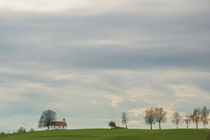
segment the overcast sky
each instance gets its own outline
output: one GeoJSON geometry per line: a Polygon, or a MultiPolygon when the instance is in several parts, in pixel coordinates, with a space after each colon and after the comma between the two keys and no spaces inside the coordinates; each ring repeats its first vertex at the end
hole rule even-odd
{"type": "Polygon", "coordinates": [[[134,128],[148,128],[143,119],[145,108],[159,105],[164,107],[168,112],[168,121],[162,128],[169,128],[173,127],[169,116],[175,111],[182,112],[183,115],[191,113],[194,108],[206,106],[210,107],[210,4],[210,0],[0,0],[0,131],[15,131],[21,126],[37,129],[39,118],[43,111],[49,109],[56,111],[58,120],[65,117],[70,128],[101,128],[108,127],[107,123],[111,120],[116,121],[120,126],[121,111],[127,112],[130,119],[128,126],[134,128]]]}

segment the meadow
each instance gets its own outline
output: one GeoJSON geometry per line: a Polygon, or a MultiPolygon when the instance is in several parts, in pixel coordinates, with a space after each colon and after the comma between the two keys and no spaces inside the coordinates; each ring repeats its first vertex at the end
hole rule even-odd
{"type": "Polygon", "coordinates": [[[209,129],[180,129],[158,130],[152,130],[130,129],[120,129],[116,130],[100,129],[85,129],[81,130],[61,130],[45,131],[17,134],[4,135],[0,135],[0,140],[205,140],[207,135],[210,131],[209,129]]]}

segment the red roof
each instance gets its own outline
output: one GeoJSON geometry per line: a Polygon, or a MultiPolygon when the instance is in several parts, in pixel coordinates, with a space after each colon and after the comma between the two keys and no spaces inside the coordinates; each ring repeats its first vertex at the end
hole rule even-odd
{"type": "Polygon", "coordinates": [[[52,126],[67,126],[67,123],[63,121],[54,121],[56,122],[52,122],[52,126]]]}

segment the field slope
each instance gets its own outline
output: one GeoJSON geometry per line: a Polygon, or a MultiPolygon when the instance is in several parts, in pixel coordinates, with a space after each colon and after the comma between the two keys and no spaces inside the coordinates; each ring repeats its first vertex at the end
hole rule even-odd
{"type": "Polygon", "coordinates": [[[194,130],[196,129],[182,129],[172,130],[174,129],[168,130],[150,130],[124,129],[117,130],[99,129],[86,129],[82,130],[66,130],[46,131],[29,133],[19,134],[15,134],[0,136],[0,140],[205,140],[206,137],[210,130],[206,129],[194,130]]]}

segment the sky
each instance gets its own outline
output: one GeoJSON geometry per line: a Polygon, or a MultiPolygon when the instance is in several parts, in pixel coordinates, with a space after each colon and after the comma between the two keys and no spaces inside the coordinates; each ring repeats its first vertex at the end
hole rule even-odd
{"type": "Polygon", "coordinates": [[[192,113],[194,108],[210,107],[210,27],[210,0],[204,0],[0,0],[0,131],[13,132],[23,125],[28,131],[31,127],[38,131],[38,122],[43,111],[48,109],[56,111],[58,121],[65,117],[70,129],[89,128],[108,128],[108,122],[112,120],[121,126],[120,122],[121,112],[127,112],[129,119],[128,128],[149,128],[143,120],[145,108],[161,106],[168,112],[168,120],[162,128],[174,128],[170,118],[173,112],[177,111],[184,115],[192,113]]]}

